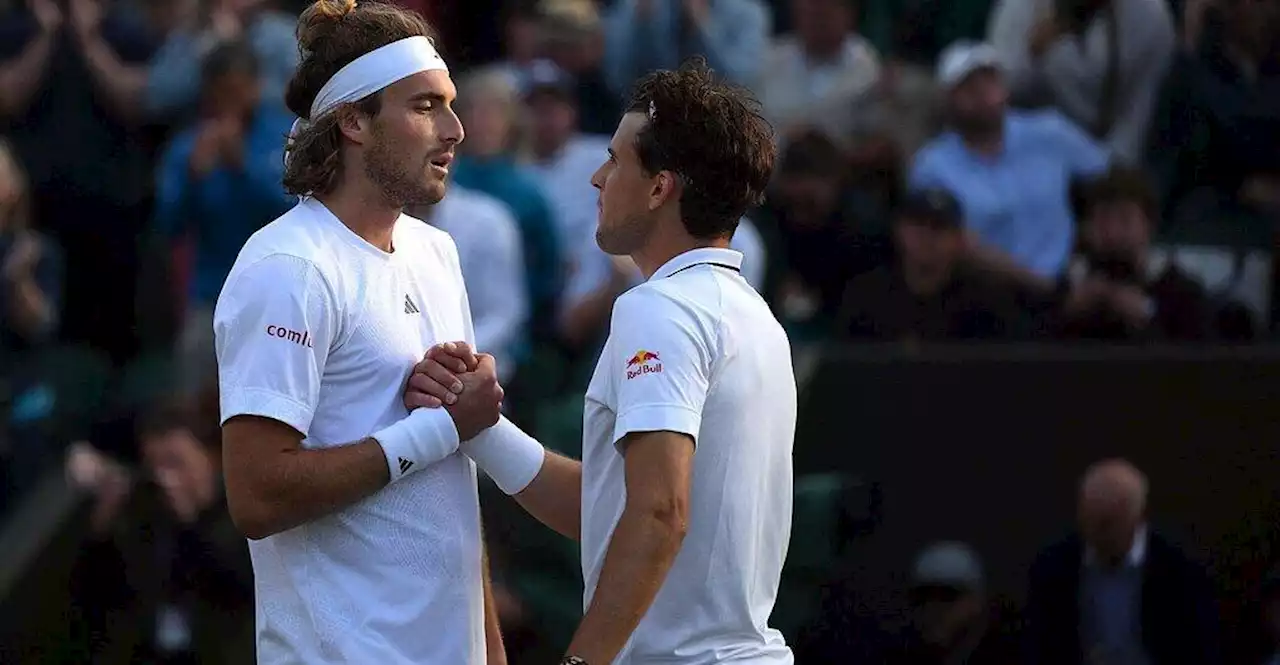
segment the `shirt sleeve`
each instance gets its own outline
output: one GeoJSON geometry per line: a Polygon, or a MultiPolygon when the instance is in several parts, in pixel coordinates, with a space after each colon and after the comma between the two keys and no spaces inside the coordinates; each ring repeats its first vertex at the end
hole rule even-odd
{"type": "Polygon", "coordinates": [[[219,371],[222,423],[237,415],[253,415],[279,420],[306,435],[317,407],[321,382],[329,350],[338,329],[338,312],[333,292],[313,264],[299,257],[277,254],[264,257],[233,276],[223,290],[215,311],[214,330],[219,371]]]}
{"type": "Polygon", "coordinates": [[[615,444],[631,432],[670,431],[689,435],[696,441],[701,423],[702,411],[708,393],[716,343],[710,325],[699,318],[688,306],[653,288],[637,288],[618,298],[614,307],[606,361],[612,364],[616,402],[615,444]]]}

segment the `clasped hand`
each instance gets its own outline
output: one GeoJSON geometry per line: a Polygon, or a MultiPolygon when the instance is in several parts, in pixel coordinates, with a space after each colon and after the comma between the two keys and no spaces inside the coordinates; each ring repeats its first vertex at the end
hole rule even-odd
{"type": "Polygon", "coordinates": [[[497,380],[495,360],[490,354],[477,354],[466,342],[450,342],[434,345],[414,367],[404,392],[404,405],[411,411],[418,408],[446,408],[453,418],[461,440],[467,440],[496,423],[500,415],[504,393],[497,380]]]}

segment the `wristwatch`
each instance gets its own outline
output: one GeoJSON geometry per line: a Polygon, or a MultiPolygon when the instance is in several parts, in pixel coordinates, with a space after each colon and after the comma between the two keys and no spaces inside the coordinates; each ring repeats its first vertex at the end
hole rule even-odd
{"type": "Polygon", "coordinates": [[[586,660],[578,656],[566,656],[561,662],[560,660],[560,665],[589,665],[586,660]]]}

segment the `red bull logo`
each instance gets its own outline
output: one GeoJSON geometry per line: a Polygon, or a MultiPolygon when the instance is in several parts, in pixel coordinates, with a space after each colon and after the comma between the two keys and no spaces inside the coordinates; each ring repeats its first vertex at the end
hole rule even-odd
{"type": "Polygon", "coordinates": [[[627,360],[626,367],[626,379],[632,379],[645,374],[658,373],[662,372],[662,365],[658,353],[645,350],[640,350],[627,360]]]}

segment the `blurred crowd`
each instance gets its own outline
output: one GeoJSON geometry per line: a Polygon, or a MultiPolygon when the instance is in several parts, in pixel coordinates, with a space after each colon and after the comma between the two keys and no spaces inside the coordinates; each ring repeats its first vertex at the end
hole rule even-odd
{"type": "MultiPolygon", "coordinates": [[[[602,160],[631,80],[699,55],[725,78],[753,90],[776,130],[781,154],[767,203],[744,218],[732,242],[745,255],[744,270],[797,342],[1068,342],[1246,344],[1273,340],[1280,303],[1273,252],[1280,209],[1280,3],[1270,0],[516,0],[403,2],[431,17],[459,88],[457,108],[467,132],[445,201],[410,213],[454,236],[466,279],[479,348],[497,355],[512,418],[569,454],[579,446],[582,387],[607,330],[612,300],[641,278],[635,267],[595,246],[596,193],[588,180],[602,160]]],[[[92,503],[91,528],[75,575],[81,646],[116,662],[249,662],[237,648],[252,647],[252,572],[221,500],[211,308],[246,237],[295,203],[281,189],[284,138],[292,122],[281,95],[298,59],[293,20],[306,3],[264,0],[0,0],[0,496],[15,501],[41,471],[59,463],[92,503]]],[[[1145,481],[1137,470],[1115,461],[1095,468],[1082,484],[1081,523],[1102,525],[1045,554],[1031,574],[1028,611],[988,610],[979,555],[960,542],[931,545],[908,570],[918,621],[874,638],[834,599],[811,624],[790,630],[805,663],[840,663],[855,645],[890,645],[858,662],[1028,662],[1001,649],[1032,636],[1037,662],[1218,663],[1215,620],[1201,570],[1142,521],[1145,481]]],[[[514,654],[557,653],[581,601],[573,547],[489,507],[494,559],[514,654]]],[[[1252,664],[1280,660],[1280,576],[1269,580],[1272,649],[1260,648],[1252,664]]]]}

